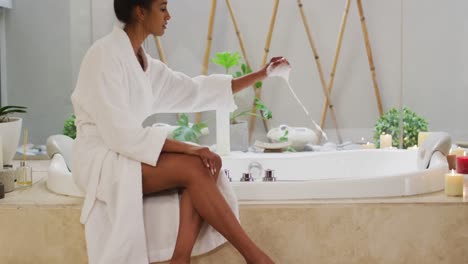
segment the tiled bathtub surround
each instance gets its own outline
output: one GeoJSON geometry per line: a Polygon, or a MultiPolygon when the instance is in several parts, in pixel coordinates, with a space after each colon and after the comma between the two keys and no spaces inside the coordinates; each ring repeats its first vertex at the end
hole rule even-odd
{"type": "MultiPolygon", "coordinates": [[[[242,202],[241,207],[241,222],[254,241],[273,257],[278,264],[300,263],[436,263],[468,263],[468,205],[466,198],[446,197],[442,191],[427,195],[403,198],[334,200],[316,200],[289,202],[242,202]]],[[[46,173],[44,169],[33,165],[36,181],[33,188],[14,191],[6,194],[5,199],[0,200],[0,263],[87,263],[83,226],[78,222],[82,199],[55,195],[45,190],[45,181],[46,173]]],[[[228,244],[208,254],[194,259],[192,263],[199,264],[222,264],[244,263],[243,259],[232,246],[228,244]]]]}

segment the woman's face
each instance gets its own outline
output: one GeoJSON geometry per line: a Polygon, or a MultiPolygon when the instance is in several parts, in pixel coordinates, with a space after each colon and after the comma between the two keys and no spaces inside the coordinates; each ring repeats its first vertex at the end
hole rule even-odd
{"type": "Polygon", "coordinates": [[[167,0],[154,0],[149,10],[144,9],[145,15],[143,21],[142,21],[145,28],[150,34],[157,36],[161,36],[164,34],[168,21],[171,17],[167,8],[167,0]]]}

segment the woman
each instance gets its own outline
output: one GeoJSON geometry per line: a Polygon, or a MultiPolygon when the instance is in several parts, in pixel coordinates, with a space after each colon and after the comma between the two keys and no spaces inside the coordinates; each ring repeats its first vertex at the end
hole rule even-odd
{"type": "Polygon", "coordinates": [[[232,190],[220,170],[222,165],[220,157],[205,147],[195,146],[167,139],[165,130],[151,127],[143,128],[141,124],[150,115],[161,112],[193,112],[224,108],[231,111],[236,108],[231,95],[277,72],[281,67],[290,65],[284,58],[274,58],[261,70],[237,79],[227,75],[202,76],[191,78],[171,70],[162,63],[146,54],[141,45],[148,35],[162,36],[170,19],[166,0],[114,0],[114,7],[117,18],[124,23],[123,28],[116,27],[111,34],[99,40],[90,48],[82,63],[77,85],[72,95],[72,100],[76,116],[77,136],[73,149],[73,175],[78,185],[87,191],[80,220],[85,226],[89,263],[145,263],[170,259],[172,263],[189,263],[191,254],[202,254],[225,242],[219,233],[232,243],[249,263],[273,263],[271,259],[252,242],[240,225],[237,219],[237,205],[232,190]]]}

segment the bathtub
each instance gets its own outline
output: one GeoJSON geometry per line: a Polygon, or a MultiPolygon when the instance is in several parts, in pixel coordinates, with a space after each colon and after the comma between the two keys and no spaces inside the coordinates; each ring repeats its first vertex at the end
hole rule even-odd
{"type": "Polygon", "coordinates": [[[277,153],[232,153],[228,156],[223,157],[223,169],[227,169],[232,179],[232,184],[239,200],[265,200],[296,200],[313,199],[385,197],[408,196],[444,190],[444,175],[448,170],[448,166],[445,156],[439,152],[433,154],[428,169],[419,170],[417,164],[417,150],[371,150],[364,150],[325,152],[277,153]],[[276,182],[262,182],[260,176],[253,182],[239,182],[243,172],[248,172],[249,165],[253,162],[259,163],[265,169],[275,170],[276,182]]]}

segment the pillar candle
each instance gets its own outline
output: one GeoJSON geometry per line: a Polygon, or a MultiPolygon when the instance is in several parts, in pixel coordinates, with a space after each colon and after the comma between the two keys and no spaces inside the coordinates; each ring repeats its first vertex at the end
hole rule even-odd
{"type": "Polygon", "coordinates": [[[230,113],[227,111],[220,109],[216,111],[216,123],[217,141],[216,148],[218,155],[223,156],[229,155],[230,153],[230,113]]]}
{"type": "Polygon", "coordinates": [[[422,146],[421,145],[427,138],[430,134],[430,132],[419,132],[418,135],[418,146],[422,146]]]}
{"type": "Polygon", "coordinates": [[[380,148],[387,148],[392,147],[392,136],[388,134],[384,134],[380,136],[380,148]]]}
{"type": "Polygon", "coordinates": [[[463,174],[468,174],[468,156],[460,156],[458,157],[457,158],[457,163],[456,168],[457,166],[457,172],[463,174]]]}
{"type": "Polygon", "coordinates": [[[464,178],[462,174],[457,173],[453,170],[449,173],[445,174],[445,194],[449,196],[462,196],[463,194],[463,188],[464,178]]]}
{"type": "Polygon", "coordinates": [[[0,135],[0,170],[3,169],[3,145],[2,138],[0,135]]]}

